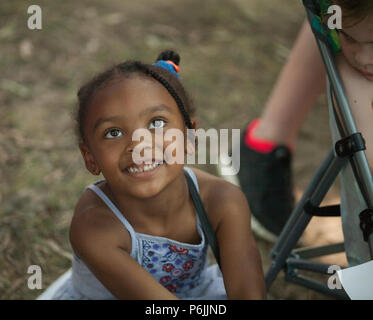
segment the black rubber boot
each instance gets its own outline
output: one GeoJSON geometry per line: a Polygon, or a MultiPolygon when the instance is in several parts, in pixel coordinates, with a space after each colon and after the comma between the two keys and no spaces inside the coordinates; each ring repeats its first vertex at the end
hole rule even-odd
{"type": "Polygon", "coordinates": [[[238,176],[240,185],[247,198],[252,214],[262,226],[274,235],[278,236],[286,223],[294,207],[294,201],[291,168],[292,155],[288,147],[284,146],[279,146],[269,153],[266,154],[255,151],[246,145],[244,140],[245,131],[241,137],[240,154],[241,161],[238,176]]]}

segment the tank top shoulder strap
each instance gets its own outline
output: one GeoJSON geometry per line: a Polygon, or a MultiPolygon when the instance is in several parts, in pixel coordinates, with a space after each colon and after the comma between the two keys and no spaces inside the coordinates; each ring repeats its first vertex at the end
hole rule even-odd
{"type": "Polygon", "coordinates": [[[98,182],[92,184],[86,187],[96,193],[101,199],[117,217],[129,232],[131,237],[131,256],[135,258],[136,256],[137,250],[136,235],[135,231],[132,226],[129,222],[123,215],[116,206],[107,196],[96,184],[97,184],[102,181],[98,181],[98,182]]]}
{"type": "Polygon", "coordinates": [[[219,249],[214,231],[204,207],[201,197],[200,197],[198,184],[196,176],[192,170],[187,167],[183,167],[187,174],[186,176],[188,184],[189,191],[194,203],[197,215],[197,222],[203,231],[204,234],[207,239],[207,241],[211,248],[214,254],[216,260],[220,267],[220,260],[219,249]]]}
{"type": "Polygon", "coordinates": [[[198,192],[199,192],[199,188],[197,179],[195,174],[192,169],[188,167],[184,167],[184,169],[189,175],[194,183],[195,186],[198,192]]]}

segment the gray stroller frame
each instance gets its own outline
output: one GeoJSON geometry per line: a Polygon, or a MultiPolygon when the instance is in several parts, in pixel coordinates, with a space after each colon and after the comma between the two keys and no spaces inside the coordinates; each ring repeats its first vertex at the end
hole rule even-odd
{"type": "MultiPolygon", "coordinates": [[[[320,207],[319,206],[331,186],[344,166],[350,162],[361,193],[365,201],[367,209],[359,214],[363,240],[368,242],[370,256],[373,260],[373,181],[365,153],[365,142],[361,134],[357,130],[344,89],[340,76],[335,64],[332,50],[326,38],[321,37],[312,27],[327,72],[328,88],[328,103],[332,105],[338,129],[342,139],[337,141],[313,177],[282,231],[277,242],[271,252],[270,256],[273,261],[265,277],[266,286],[268,291],[281,270],[285,271],[285,280],[327,295],[340,299],[348,299],[348,296],[343,289],[330,289],[325,283],[297,274],[298,269],[332,276],[328,272],[331,265],[308,260],[308,259],[336,253],[344,252],[344,242],[322,246],[294,249],[297,243],[313,216],[340,216],[340,205],[320,207]],[[333,94],[335,99],[336,104],[333,103],[333,94]]],[[[308,19],[311,25],[314,18],[317,13],[317,0],[303,0],[306,10],[308,19]]]]}

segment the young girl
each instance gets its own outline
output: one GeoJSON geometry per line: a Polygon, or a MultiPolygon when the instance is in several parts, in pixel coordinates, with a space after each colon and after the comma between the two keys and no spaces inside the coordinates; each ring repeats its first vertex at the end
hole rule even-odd
{"type": "MultiPolygon", "coordinates": [[[[371,171],[373,167],[373,2],[364,0],[333,0],[332,2],[341,7],[343,16],[342,21],[342,28],[339,32],[341,49],[336,58],[337,66],[342,78],[351,109],[358,131],[361,132],[366,142],[366,155],[371,171]]],[[[341,176],[341,185],[342,189],[341,200],[341,206],[342,220],[346,251],[349,264],[353,266],[371,260],[368,243],[364,241],[360,225],[359,213],[367,208],[354,177],[351,166],[347,165],[343,170],[341,176]]],[[[335,123],[333,112],[331,112],[331,126],[334,142],[338,141],[340,136],[335,123]]]]}
{"type": "MultiPolygon", "coordinates": [[[[79,145],[87,170],[94,175],[102,173],[105,179],[88,186],[76,205],[70,229],[70,240],[73,250],[72,268],[38,299],[215,299],[261,299],[265,297],[265,287],[260,257],[250,227],[250,214],[245,197],[237,187],[205,172],[185,167],[181,164],[170,164],[155,160],[153,143],[151,164],[135,164],[132,156],[134,149],[140,142],[132,140],[132,133],[139,128],[148,129],[154,136],[155,128],[178,129],[185,133],[187,128],[195,128],[192,104],[179,80],[178,72],[179,56],[171,51],[162,52],[154,65],[150,65],[135,61],[128,61],[118,65],[94,78],[79,90],[78,130],[81,140],[79,145]],[[188,189],[185,172],[190,175],[199,193],[216,236],[219,247],[221,273],[217,265],[208,267],[207,242],[188,189]]],[[[163,151],[168,147],[164,142],[163,151]]]]}

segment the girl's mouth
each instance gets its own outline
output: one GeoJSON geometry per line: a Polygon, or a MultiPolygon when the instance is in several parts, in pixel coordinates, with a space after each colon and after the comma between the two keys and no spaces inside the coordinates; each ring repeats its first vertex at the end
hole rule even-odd
{"type": "Polygon", "coordinates": [[[373,73],[372,73],[359,69],[358,71],[364,76],[368,78],[372,78],[373,77],[373,73]]]}
{"type": "Polygon", "coordinates": [[[372,73],[366,71],[362,71],[362,73],[368,76],[373,76],[373,73],[372,73]]]}
{"type": "Polygon", "coordinates": [[[138,176],[148,176],[155,172],[157,168],[158,168],[164,163],[162,162],[155,162],[151,164],[144,164],[138,165],[134,164],[129,167],[125,169],[125,172],[131,175],[138,176]]]}

